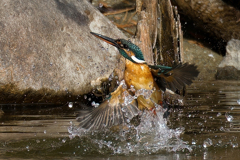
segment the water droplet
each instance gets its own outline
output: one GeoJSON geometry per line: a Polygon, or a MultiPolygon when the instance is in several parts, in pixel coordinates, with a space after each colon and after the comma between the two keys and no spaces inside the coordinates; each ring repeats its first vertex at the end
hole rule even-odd
{"type": "Polygon", "coordinates": [[[221,116],[222,114],[219,112],[218,111],[217,117],[221,116]]]}
{"type": "Polygon", "coordinates": [[[104,4],[100,3],[98,4],[99,8],[102,8],[104,6],[102,5],[104,4]]]}
{"type": "Polygon", "coordinates": [[[225,131],[224,127],[222,125],[220,128],[220,131],[225,131]]]}
{"type": "Polygon", "coordinates": [[[240,106],[240,99],[238,99],[237,102],[240,106]]]}
{"type": "Polygon", "coordinates": [[[97,108],[100,104],[99,103],[95,103],[95,108],[97,108]]]}
{"type": "Polygon", "coordinates": [[[26,146],[27,151],[29,151],[29,146],[26,146]]]}
{"type": "Polygon", "coordinates": [[[134,92],[136,91],[133,85],[131,85],[129,91],[134,92]]]}
{"type": "Polygon", "coordinates": [[[192,141],[192,145],[196,145],[196,142],[193,138],[192,141]]]}
{"type": "Polygon", "coordinates": [[[66,139],[62,139],[62,142],[65,143],[66,141],[66,139]]]}
{"type": "Polygon", "coordinates": [[[232,122],[233,120],[233,116],[232,116],[227,113],[226,112],[225,116],[228,122],[232,122]]]}
{"type": "Polygon", "coordinates": [[[99,106],[99,103],[95,103],[95,101],[92,101],[91,105],[96,108],[99,106]]]}
{"type": "Polygon", "coordinates": [[[238,148],[238,143],[233,143],[231,144],[233,148],[238,148]]]}
{"type": "Polygon", "coordinates": [[[71,108],[73,107],[73,102],[69,102],[68,107],[71,108]]]}
{"type": "Polygon", "coordinates": [[[213,145],[212,140],[209,138],[207,138],[203,143],[203,147],[205,148],[209,147],[213,145]]]}

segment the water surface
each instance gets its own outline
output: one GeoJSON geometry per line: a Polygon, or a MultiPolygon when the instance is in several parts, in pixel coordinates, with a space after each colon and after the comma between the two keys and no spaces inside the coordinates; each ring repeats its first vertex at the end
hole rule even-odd
{"type": "Polygon", "coordinates": [[[240,141],[240,101],[240,83],[236,81],[199,81],[191,85],[187,90],[185,106],[174,108],[167,123],[162,118],[162,112],[158,112],[158,118],[154,118],[149,112],[144,113],[142,120],[139,126],[128,126],[132,129],[126,130],[121,130],[116,132],[108,131],[95,132],[87,133],[79,129],[75,120],[76,113],[80,108],[74,103],[71,109],[68,105],[58,106],[47,104],[27,104],[23,105],[17,104],[2,104],[1,108],[4,112],[0,119],[0,148],[1,158],[9,158],[22,159],[26,158],[63,159],[124,159],[188,159],[240,159],[240,153],[239,147],[240,141]]]}

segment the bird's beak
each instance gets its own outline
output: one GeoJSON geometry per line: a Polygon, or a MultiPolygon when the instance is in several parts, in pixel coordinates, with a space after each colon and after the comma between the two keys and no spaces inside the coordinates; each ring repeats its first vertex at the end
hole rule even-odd
{"type": "Polygon", "coordinates": [[[113,39],[99,34],[93,32],[89,32],[92,34],[96,37],[108,43],[109,44],[110,44],[118,48],[120,48],[120,47],[116,41],[116,40],[113,39]]]}

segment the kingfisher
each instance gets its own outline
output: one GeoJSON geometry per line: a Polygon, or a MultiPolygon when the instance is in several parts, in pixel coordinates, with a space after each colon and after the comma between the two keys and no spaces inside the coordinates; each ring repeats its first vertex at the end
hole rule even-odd
{"type": "Polygon", "coordinates": [[[127,123],[134,117],[140,113],[139,111],[147,110],[154,111],[156,104],[162,106],[166,105],[163,99],[163,93],[168,89],[174,92],[177,90],[180,90],[187,85],[191,85],[193,79],[198,76],[199,72],[194,64],[185,63],[183,64],[181,63],[177,65],[172,67],[160,65],[149,65],[144,59],[143,53],[140,48],[129,40],[121,39],[114,39],[98,34],[99,33],[89,32],[94,36],[117,48],[120,54],[126,59],[125,63],[124,80],[118,87],[114,92],[110,93],[109,97],[104,100],[98,107],[91,110],[86,113],[78,115],[77,119],[80,123],[79,126],[86,129],[90,130],[98,130],[111,127],[122,124],[127,123]],[[139,91],[150,91],[150,97],[143,94],[138,94],[138,96],[133,97],[139,91]]]}

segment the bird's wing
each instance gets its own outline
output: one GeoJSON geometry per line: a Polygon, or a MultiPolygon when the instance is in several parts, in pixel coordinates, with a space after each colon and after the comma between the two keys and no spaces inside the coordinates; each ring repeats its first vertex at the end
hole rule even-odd
{"type": "Polygon", "coordinates": [[[185,64],[180,64],[172,68],[171,67],[161,66],[149,66],[151,69],[153,75],[156,80],[156,82],[160,88],[164,91],[167,89],[165,88],[167,88],[173,91],[180,90],[187,85],[190,85],[194,79],[194,78],[198,76],[199,72],[196,66],[192,64],[184,63],[185,64]]]}
{"type": "Polygon", "coordinates": [[[79,126],[83,128],[93,130],[97,130],[105,128],[107,128],[127,122],[140,113],[137,107],[137,102],[133,97],[131,100],[131,96],[123,85],[122,84],[112,93],[110,98],[106,100],[97,107],[87,113],[81,114],[77,117],[77,121],[81,122],[80,123],[79,126]]]}

